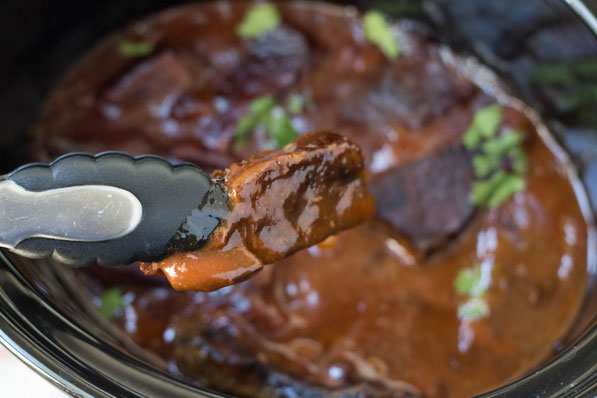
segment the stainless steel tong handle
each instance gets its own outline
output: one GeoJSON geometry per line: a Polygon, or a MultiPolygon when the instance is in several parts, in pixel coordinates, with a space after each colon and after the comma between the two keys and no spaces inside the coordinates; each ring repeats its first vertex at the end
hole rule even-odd
{"type": "Polygon", "coordinates": [[[111,186],[90,185],[67,187],[38,192],[29,191],[10,180],[0,181],[0,246],[12,248],[25,239],[34,237],[85,242],[94,242],[120,238],[131,232],[139,225],[142,215],[142,204],[131,192],[111,186]]]}

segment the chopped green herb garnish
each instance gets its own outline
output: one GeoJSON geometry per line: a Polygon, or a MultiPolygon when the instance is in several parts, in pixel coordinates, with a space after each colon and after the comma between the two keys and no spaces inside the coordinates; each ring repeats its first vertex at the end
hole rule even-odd
{"type": "Polygon", "coordinates": [[[400,50],[396,38],[393,33],[390,25],[387,21],[385,15],[379,11],[372,10],[374,11],[369,11],[364,15],[363,22],[364,33],[366,38],[371,42],[379,47],[386,56],[391,59],[398,57],[400,50]]]}
{"type": "Polygon", "coordinates": [[[458,317],[463,320],[475,321],[487,317],[489,314],[489,307],[486,301],[482,298],[477,297],[473,297],[459,306],[458,309],[458,317]]]}
{"type": "Polygon", "coordinates": [[[527,187],[525,181],[522,176],[502,171],[497,171],[491,178],[474,182],[472,187],[470,199],[472,203],[478,206],[487,206],[491,208],[496,208],[516,193],[522,191],[527,187]]]}
{"type": "Polygon", "coordinates": [[[526,189],[526,183],[523,177],[518,175],[510,174],[505,174],[505,176],[501,179],[500,183],[495,186],[495,188],[486,204],[489,208],[497,208],[503,203],[515,194],[522,191],[526,189]]]}
{"type": "Polygon", "coordinates": [[[249,116],[242,116],[239,120],[235,134],[235,142],[237,146],[241,146],[245,144],[252,132],[256,126],[258,121],[255,117],[249,116]]]}
{"type": "Polygon", "coordinates": [[[237,27],[237,34],[246,38],[256,38],[276,28],[281,22],[281,17],[277,9],[274,5],[267,3],[263,4],[258,4],[252,7],[245,16],[242,22],[237,27]]]}
{"type": "Polygon", "coordinates": [[[521,147],[523,140],[523,134],[512,130],[510,130],[496,136],[493,136],[481,145],[483,152],[474,156],[472,161],[476,176],[479,178],[485,177],[498,170],[506,158],[510,158],[514,171],[518,173],[524,173],[526,170],[526,158],[524,152],[521,147]]]}
{"type": "Polygon", "coordinates": [[[488,154],[476,154],[472,159],[473,166],[475,173],[476,177],[481,178],[486,177],[498,168],[499,168],[501,161],[500,157],[488,154]]]}
{"type": "Polygon", "coordinates": [[[509,130],[497,136],[496,136],[482,144],[482,148],[485,153],[496,156],[500,157],[505,155],[509,150],[513,148],[521,145],[523,141],[523,136],[521,133],[511,130],[509,130]]]}
{"type": "Polygon", "coordinates": [[[282,147],[294,141],[298,136],[290,120],[282,108],[276,108],[268,121],[267,129],[270,135],[276,140],[278,147],[282,147]]]}
{"type": "Polygon", "coordinates": [[[478,278],[480,280],[480,272],[476,273],[476,269],[468,269],[468,268],[460,271],[454,281],[454,286],[457,293],[461,295],[468,295],[470,291],[475,284],[478,278]]]}
{"type": "Polygon", "coordinates": [[[252,112],[259,117],[263,117],[269,113],[274,108],[276,104],[276,100],[271,96],[264,96],[256,99],[252,101],[250,107],[252,112]]]}
{"type": "Polygon", "coordinates": [[[302,113],[304,108],[306,104],[306,98],[304,95],[298,94],[293,94],[289,97],[288,101],[287,108],[290,114],[295,115],[302,113]]]}
{"type": "Polygon", "coordinates": [[[269,136],[275,141],[275,146],[280,147],[284,146],[298,138],[298,134],[292,124],[291,120],[288,115],[289,113],[295,115],[304,111],[305,105],[307,101],[303,95],[294,94],[287,100],[287,109],[277,105],[274,97],[269,96],[260,97],[253,100],[250,105],[251,113],[240,118],[237,127],[235,137],[235,143],[238,149],[242,147],[255,129],[260,128],[264,129],[269,136]],[[300,98],[301,104],[298,104],[300,98]]]}
{"type": "Polygon", "coordinates": [[[477,297],[481,295],[486,291],[487,287],[483,285],[481,267],[478,263],[475,267],[462,269],[458,274],[454,281],[454,287],[458,294],[463,295],[468,295],[473,297],[477,297]]]}
{"type": "Polygon", "coordinates": [[[242,147],[250,137],[253,130],[269,116],[269,114],[275,105],[275,99],[271,96],[263,96],[253,100],[250,105],[251,114],[243,116],[239,119],[235,134],[235,145],[238,147],[242,147]]]}
{"type": "Polygon", "coordinates": [[[146,41],[137,41],[123,40],[118,43],[118,51],[121,56],[126,57],[141,57],[149,55],[154,51],[154,44],[150,42],[146,41]]]}
{"type": "Polygon", "coordinates": [[[472,150],[478,146],[482,139],[486,139],[491,137],[496,134],[502,118],[502,107],[498,104],[494,104],[478,110],[473,117],[472,123],[463,135],[463,144],[467,149],[472,150]]]}
{"type": "Polygon", "coordinates": [[[471,192],[470,197],[471,202],[477,206],[486,205],[489,201],[493,192],[495,191],[497,186],[502,182],[505,177],[505,173],[502,171],[500,171],[487,180],[483,180],[474,182],[472,188],[471,192]]]}
{"type": "Polygon", "coordinates": [[[490,276],[486,272],[491,272],[492,268],[482,267],[480,263],[473,267],[463,269],[459,272],[454,280],[454,288],[458,294],[465,297],[466,301],[458,306],[458,315],[460,319],[467,320],[477,320],[486,316],[489,314],[489,306],[483,297],[489,288],[490,276]]]}
{"type": "Polygon", "coordinates": [[[508,152],[508,156],[512,163],[512,169],[517,173],[522,174],[526,173],[528,166],[526,155],[522,147],[518,146],[511,148],[508,152]]]}
{"type": "Polygon", "coordinates": [[[289,113],[294,116],[298,115],[308,110],[313,110],[316,108],[315,104],[312,99],[308,96],[303,94],[298,94],[294,93],[296,94],[291,94],[288,98],[286,108],[289,113]]]}
{"type": "Polygon", "coordinates": [[[476,111],[470,126],[463,135],[462,140],[464,146],[470,151],[474,151],[472,163],[477,180],[473,183],[470,195],[471,202],[478,206],[486,206],[492,208],[498,207],[516,193],[526,189],[525,175],[527,168],[527,160],[522,146],[524,138],[523,133],[510,129],[504,129],[498,135],[498,128],[502,121],[503,108],[498,104],[494,104],[476,111]]]}
{"type": "Polygon", "coordinates": [[[125,305],[122,294],[119,288],[115,287],[116,288],[111,288],[104,291],[101,298],[101,304],[98,310],[101,315],[106,318],[111,318],[117,314],[125,305]]]}

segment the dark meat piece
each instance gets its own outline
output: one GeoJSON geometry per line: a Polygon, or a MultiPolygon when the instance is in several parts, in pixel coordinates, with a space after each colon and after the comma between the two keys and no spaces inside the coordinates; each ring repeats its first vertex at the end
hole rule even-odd
{"type": "Polygon", "coordinates": [[[232,73],[229,79],[229,86],[225,90],[250,97],[278,91],[289,87],[297,81],[301,73],[305,73],[311,59],[309,45],[302,33],[288,27],[283,26],[267,33],[255,40],[248,43],[247,51],[240,60],[237,67],[232,73]]]}
{"type": "Polygon", "coordinates": [[[233,107],[228,101],[222,99],[200,98],[191,93],[199,87],[192,75],[187,55],[166,51],[138,64],[116,82],[102,91],[96,108],[104,115],[102,119],[86,125],[81,131],[86,133],[102,130],[116,132],[115,140],[136,135],[146,144],[161,149],[157,151],[147,148],[148,153],[154,152],[185,161],[191,161],[208,170],[227,166],[235,160],[233,156],[213,149],[221,149],[226,146],[236,122],[236,118],[229,109],[233,107]],[[219,112],[217,101],[225,102],[225,111],[219,112]]]}
{"type": "Polygon", "coordinates": [[[171,109],[177,98],[185,93],[191,85],[192,81],[189,71],[178,55],[172,51],[164,51],[140,61],[134,65],[126,65],[126,72],[117,79],[106,81],[108,77],[105,71],[100,70],[97,74],[104,74],[103,81],[69,85],[49,103],[44,116],[44,122],[38,133],[52,153],[75,151],[100,152],[107,150],[116,150],[127,151],[134,155],[153,153],[168,156],[164,151],[159,152],[153,148],[172,146],[168,141],[177,135],[170,130],[168,136],[163,131],[171,127],[171,123],[161,123],[168,120],[171,109]]]}
{"type": "Polygon", "coordinates": [[[365,92],[348,100],[342,111],[342,115],[345,120],[367,125],[383,125],[399,122],[411,129],[417,129],[434,119],[441,116],[454,105],[475,93],[473,85],[446,67],[439,59],[411,59],[401,61],[388,68],[382,73],[377,82],[367,87],[365,92]]]}
{"type": "Polygon", "coordinates": [[[392,169],[376,178],[370,185],[370,190],[376,200],[377,208],[376,217],[386,223],[398,233],[411,239],[414,246],[424,254],[446,243],[449,238],[461,230],[474,212],[474,207],[469,200],[469,194],[474,175],[469,157],[465,149],[451,148],[420,160],[392,169]]]}
{"type": "Polygon", "coordinates": [[[238,330],[232,317],[222,310],[215,310],[219,320],[208,325],[200,325],[196,322],[184,322],[178,326],[174,344],[174,355],[177,365],[184,374],[200,382],[202,386],[239,396],[267,398],[280,397],[279,391],[292,391],[292,397],[317,398],[412,398],[421,396],[418,392],[406,385],[404,389],[397,388],[391,389],[375,383],[361,382],[339,388],[330,389],[295,376],[279,372],[271,365],[258,360],[259,346],[238,330]]]}
{"type": "Polygon", "coordinates": [[[353,227],[372,217],[374,212],[374,200],[365,187],[364,157],[359,147],[340,136],[329,132],[315,132],[303,136],[280,150],[265,152],[238,164],[233,164],[228,170],[215,172],[214,176],[228,192],[231,209],[223,225],[216,230],[205,247],[193,252],[175,254],[161,262],[143,265],[144,271],[150,274],[165,273],[173,287],[180,290],[213,290],[245,279],[262,268],[263,264],[271,263],[322,241],[329,236],[345,229],[353,227]]]}
{"type": "Polygon", "coordinates": [[[237,159],[221,150],[226,146],[236,124],[232,102],[222,98],[203,98],[197,94],[206,88],[201,85],[195,75],[200,74],[196,69],[202,68],[191,64],[192,60],[187,53],[175,53],[170,50],[142,61],[117,81],[103,90],[98,98],[97,109],[104,115],[100,121],[87,126],[83,131],[98,129],[120,132],[115,138],[130,136],[136,133],[147,145],[158,147],[160,151],[150,149],[146,152],[161,152],[167,150],[166,156],[195,163],[207,170],[226,167],[237,159]]]}
{"type": "Polygon", "coordinates": [[[190,75],[185,65],[172,52],[164,52],[145,61],[137,65],[128,73],[119,79],[117,83],[107,88],[101,97],[105,101],[117,103],[121,105],[133,104],[138,103],[145,104],[150,101],[158,104],[162,102],[167,98],[177,94],[186,88],[190,83],[190,75]]]}

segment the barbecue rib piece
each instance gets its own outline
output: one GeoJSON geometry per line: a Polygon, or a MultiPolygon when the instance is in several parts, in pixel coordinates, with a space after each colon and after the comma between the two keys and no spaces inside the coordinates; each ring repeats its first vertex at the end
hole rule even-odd
{"type": "Polygon", "coordinates": [[[374,213],[374,200],[366,188],[363,154],[357,145],[340,136],[330,132],[315,132],[303,136],[280,150],[267,151],[232,166],[224,171],[216,171],[213,176],[214,180],[223,187],[228,194],[230,210],[204,247],[192,252],[178,252],[158,263],[140,264],[144,272],[153,275],[163,272],[176,290],[213,290],[245,279],[261,269],[263,265],[274,262],[320,242],[332,234],[355,226],[371,218],[374,213]]]}

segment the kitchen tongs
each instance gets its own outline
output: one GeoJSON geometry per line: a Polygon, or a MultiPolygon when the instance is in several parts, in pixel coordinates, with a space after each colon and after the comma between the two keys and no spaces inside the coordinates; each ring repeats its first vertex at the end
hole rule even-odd
{"type": "Polygon", "coordinates": [[[94,264],[110,267],[122,266],[137,261],[151,262],[160,260],[173,250],[182,248],[189,250],[203,245],[227,211],[226,193],[203,170],[189,164],[173,165],[164,159],[153,156],[132,157],[120,152],[107,152],[95,156],[81,153],[66,154],[50,164],[31,164],[20,167],[0,180],[0,245],[22,256],[33,258],[51,257],[70,266],[84,266],[94,264]]]}

